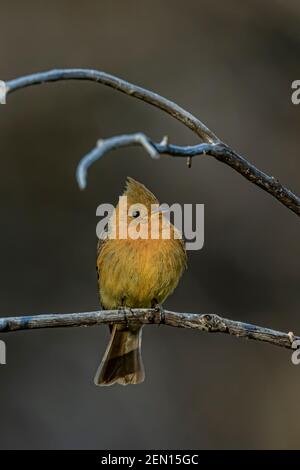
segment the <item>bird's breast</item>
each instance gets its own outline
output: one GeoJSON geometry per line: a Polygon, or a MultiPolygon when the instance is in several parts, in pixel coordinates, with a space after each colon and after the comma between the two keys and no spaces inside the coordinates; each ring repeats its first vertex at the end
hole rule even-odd
{"type": "Polygon", "coordinates": [[[105,242],[100,250],[97,261],[97,266],[99,277],[100,299],[104,308],[109,309],[117,308],[123,305],[130,307],[151,307],[154,300],[158,303],[162,303],[175,288],[186,265],[186,256],[182,241],[173,239],[167,240],[109,240],[105,242]]]}

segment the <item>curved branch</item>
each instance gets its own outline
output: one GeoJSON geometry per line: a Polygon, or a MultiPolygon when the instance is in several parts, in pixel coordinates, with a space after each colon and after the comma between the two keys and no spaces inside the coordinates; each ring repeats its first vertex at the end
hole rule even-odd
{"type": "Polygon", "coordinates": [[[58,327],[92,326],[103,324],[123,323],[124,324],[132,323],[149,324],[163,324],[168,326],[193,329],[209,332],[230,334],[237,337],[241,337],[263,342],[290,349],[296,349],[300,341],[300,336],[294,336],[293,332],[287,333],[281,332],[247,323],[227,319],[215,314],[180,313],[161,309],[124,309],[120,310],[106,310],[80,313],[56,314],[15,317],[0,318],[0,333],[22,330],[58,327]]]}
{"type": "Polygon", "coordinates": [[[214,133],[203,124],[200,120],[184,109],[173,102],[153,92],[126,81],[120,78],[101,71],[89,69],[62,69],[54,70],[32,74],[5,82],[6,88],[6,95],[17,90],[30,86],[48,82],[52,82],[73,79],[94,81],[113,88],[126,94],[135,97],[148,103],[166,112],[182,123],[193,131],[205,142],[211,143],[220,141],[214,133]]]}
{"type": "Polygon", "coordinates": [[[223,143],[213,144],[204,143],[191,146],[181,146],[169,144],[164,140],[160,143],[156,143],[142,133],[117,136],[99,141],[96,147],[84,157],[81,160],[77,168],[76,176],[80,189],[86,188],[87,171],[91,164],[95,162],[111,150],[123,147],[135,145],[142,145],[151,157],[157,159],[159,155],[168,155],[174,157],[193,157],[201,155],[211,156],[228,165],[247,179],[273,196],[284,205],[300,216],[300,198],[286,188],[275,178],[266,174],[257,168],[243,157],[234,152],[233,150],[223,143]]]}
{"type": "MultiPolygon", "coordinates": [[[[0,93],[0,102],[5,103],[6,95],[20,89],[33,85],[50,82],[73,79],[88,80],[103,84],[148,103],[164,111],[178,120],[193,131],[207,144],[214,144],[207,148],[199,146],[181,147],[168,145],[165,151],[158,148],[159,144],[153,144],[157,152],[174,156],[187,156],[190,162],[190,156],[205,154],[209,155],[228,165],[247,179],[269,193],[290,210],[300,216],[300,198],[281,184],[279,180],[262,172],[224,143],[196,117],[175,103],[153,92],[101,71],[86,69],[58,69],[29,75],[5,82],[1,82],[0,93]]],[[[98,158],[96,151],[90,153],[86,161],[90,164],[98,158]]],[[[83,172],[79,178],[80,187],[84,187],[84,176],[83,172]]],[[[137,144],[136,140],[125,145],[137,144]]]]}

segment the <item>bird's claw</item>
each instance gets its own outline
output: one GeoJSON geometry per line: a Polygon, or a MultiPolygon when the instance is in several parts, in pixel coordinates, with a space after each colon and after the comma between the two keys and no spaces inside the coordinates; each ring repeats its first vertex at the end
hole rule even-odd
{"type": "Polygon", "coordinates": [[[160,318],[159,325],[164,324],[165,322],[165,314],[163,306],[161,304],[157,304],[154,309],[160,313],[160,318]]]}
{"type": "Polygon", "coordinates": [[[127,316],[127,310],[126,306],[122,305],[117,309],[122,313],[123,313],[124,317],[125,324],[127,329],[129,328],[129,324],[127,316]]]}

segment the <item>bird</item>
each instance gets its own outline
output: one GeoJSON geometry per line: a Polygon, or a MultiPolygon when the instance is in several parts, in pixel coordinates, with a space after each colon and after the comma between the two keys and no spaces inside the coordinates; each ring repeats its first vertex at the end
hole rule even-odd
{"type": "MultiPolygon", "coordinates": [[[[104,310],[131,308],[162,308],[163,303],[176,287],[187,265],[187,257],[184,243],[181,233],[164,215],[165,211],[154,194],[141,183],[128,176],[122,196],[126,196],[128,208],[121,217],[121,197],[108,222],[108,230],[105,236],[98,240],[96,268],[98,276],[98,282],[100,302],[104,310]],[[138,230],[146,226],[146,237],[137,238],[128,236],[129,231],[128,227],[138,230]],[[157,221],[157,236],[151,236],[151,228],[154,224],[155,216],[157,221]],[[121,229],[125,222],[127,228],[126,237],[121,237],[121,229]],[[109,237],[107,233],[114,233],[114,237],[109,237]],[[168,231],[169,238],[162,235],[168,231]]],[[[94,383],[101,386],[107,386],[116,383],[123,385],[143,383],[145,374],[141,353],[142,325],[130,322],[126,325],[117,323],[110,326],[111,337],[108,346],[95,376],[94,383]]]]}

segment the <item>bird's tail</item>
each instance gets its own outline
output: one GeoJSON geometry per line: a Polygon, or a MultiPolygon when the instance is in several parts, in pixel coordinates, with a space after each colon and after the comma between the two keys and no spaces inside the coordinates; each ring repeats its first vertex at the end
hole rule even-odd
{"type": "Polygon", "coordinates": [[[132,384],[142,383],[145,377],[143,364],[141,354],[141,342],[142,326],[126,326],[117,324],[113,326],[110,341],[104,356],[96,374],[94,381],[96,385],[111,385],[116,382],[123,385],[132,384]]]}

